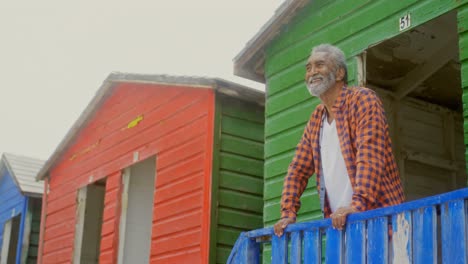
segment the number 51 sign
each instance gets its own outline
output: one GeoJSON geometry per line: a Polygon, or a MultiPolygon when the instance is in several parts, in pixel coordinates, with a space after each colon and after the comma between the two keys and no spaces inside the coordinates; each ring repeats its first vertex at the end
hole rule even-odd
{"type": "Polygon", "coordinates": [[[409,13],[405,15],[404,16],[399,18],[399,30],[402,31],[410,27],[411,25],[411,17],[409,13]]]}

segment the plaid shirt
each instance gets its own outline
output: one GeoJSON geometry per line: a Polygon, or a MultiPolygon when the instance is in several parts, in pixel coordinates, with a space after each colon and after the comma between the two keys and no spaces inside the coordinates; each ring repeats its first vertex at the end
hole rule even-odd
{"type": "MultiPolygon", "coordinates": [[[[382,103],[373,90],[357,87],[344,87],[334,103],[332,109],[335,119],[341,149],[353,190],[351,206],[358,211],[363,211],[398,204],[404,201],[404,195],[397,166],[392,151],[388,127],[382,103]]],[[[319,104],[312,114],[301,139],[296,148],[295,156],[289,166],[287,175],[284,180],[281,204],[281,218],[290,218],[295,219],[301,204],[300,199],[309,179],[315,172],[317,176],[317,189],[322,199],[322,211],[325,217],[329,217],[332,212],[327,201],[325,187],[320,185],[323,178],[321,174],[321,163],[319,139],[323,116],[326,111],[324,104],[319,104]]]]}

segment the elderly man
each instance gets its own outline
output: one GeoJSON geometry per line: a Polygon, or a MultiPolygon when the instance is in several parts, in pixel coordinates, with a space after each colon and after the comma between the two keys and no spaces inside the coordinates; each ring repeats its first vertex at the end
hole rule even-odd
{"type": "Polygon", "coordinates": [[[382,103],[373,90],[356,87],[347,87],[347,68],[344,53],[338,48],[328,44],[323,44],[313,48],[306,65],[305,81],[311,95],[319,97],[322,103],[313,112],[305,128],[303,135],[296,148],[295,155],[289,167],[284,182],[281,203],[281,218],[274,226],[275,235],[281,236],[286,226],[296,221],[296,214],[300,207],[300,198],[312,174],[317,173],[317,185],[324,217],[331,217],[333,228],[342,229],[345,225],[347,216],[352,213],[398,204],[404,201],[404,195],[396,162],[392,150],[387,123],[382,103]]]}

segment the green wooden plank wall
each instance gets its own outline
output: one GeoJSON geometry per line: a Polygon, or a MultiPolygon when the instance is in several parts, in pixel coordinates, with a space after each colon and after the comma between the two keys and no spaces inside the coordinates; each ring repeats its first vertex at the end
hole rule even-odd
{"type": "Polygon", "coordinates": [[[218,186],[217,195],[218,199],[216,237],[216,263],[225,263],[236,240],[241,231],[260,228],[264,225],[262,221],[263,199],[263,169],[264,159],[263,155],[264,129],[264,107],[227,98],[221,96],[221,101],[217,106],[220,116],[219,157],[218,186]]]}
{"type": "MultiPolygon", "coordinates": [[[[466,146],[468,143],[468,6],[466,4],[458,8],[457,17],[458,22],[459,42],[459,57],[461,65],[462,85],[463,92],[462,99],[463,103],[464,131],[464,141],[466,146]]],[[[465,160],[468,161],[468,152],[466,147],[465,150],[465,160]]],[[[468,173],[468,163],[466,167],[468,173]]]]}
{"type": "MultiPolygon", "coordinates": [[[[350,85],[356,82],[356,56],[374,44],[399,34],[398,19],[409,12],[411,16],[412,28],[458,7],[460,56],[464,94],[463,99],[464,105],[468,105],[468,27],[467,1],[419,0],[408,0],[404,1],[382,0],[377,1],[367,0],[316,0],[304,7],[291,22],[284,26],[281,33],[271,42],[266,51],[265,73],[267,82],[267,89],[265,121],[265,155],[264,222],[265,226],[272,226],[280,217],[279,204],[283,179],[294,153],[294,149],[301,136],[306,122],[315,107],[320,101],[316,98],[311,98],[305,87],[304,80],[305,64],[312,47],[321,43],[331,43],[340,47],[347,56],[350,85]]],[[[320,208],[315,187],[315,180],[313,176],[302,198],[302,207],[297,221],[303,221],[321,218],[320,208]]],[[[468,107],[465,107],[465,146],[468,141],[468,107]]],[[[265,246],[264,257],[265,264],[269,262],[269,249],[265,246]]],[[[468,161],[468,151],[466,155],[468,161]]]]}

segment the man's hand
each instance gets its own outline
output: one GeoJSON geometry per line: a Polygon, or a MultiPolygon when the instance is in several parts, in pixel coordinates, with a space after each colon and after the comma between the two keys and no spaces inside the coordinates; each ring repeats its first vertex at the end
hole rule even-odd
{"type": "Polygon", "coordinates": [[[284,219],[280,219],[274,226],[274,231],[277,236],[282,236],[284,230],[287,226],[287,225],[291,224],[295,222],[296,221],[290,218],[282,218],[284,219]]]}
{"type": "Polygon", "coordinates": [[[351,207],[342,207],[338,209],[333,213],[330,216],[332,220],[332,224],[333,228],[337,229],[342,230],[346,223],[347,216],[352,213],[354,213],[358,211],[356,210],[351,207]]]}

